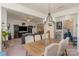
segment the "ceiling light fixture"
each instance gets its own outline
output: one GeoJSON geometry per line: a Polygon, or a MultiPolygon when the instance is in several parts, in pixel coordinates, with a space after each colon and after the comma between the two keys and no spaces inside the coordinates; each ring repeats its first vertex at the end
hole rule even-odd
{"type": "Polygon", "coordinates": [[[45,21],[46,24],[47,22],[49,26],[52,26],[52,23],[54,23],[53,19],[51,15],[50,4],[50,0],[49,1],[49,6],[48,4],[49,10],[49,11],[45,21]]]}
{"type": "Polygon", "coordinates": [[[24,20],[28,22],[31,22],[32,19],[29,17],[25,17],[24,20]]]}
{"type": "Polygon", "coordinates": [[[30,19],[27,19],[27,22],[30,22],[30,19]]]}

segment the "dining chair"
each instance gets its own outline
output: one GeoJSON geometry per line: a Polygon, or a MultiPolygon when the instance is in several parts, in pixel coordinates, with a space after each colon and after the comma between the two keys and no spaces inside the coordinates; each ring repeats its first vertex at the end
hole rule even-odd
{"type": "Polygon", "coordinates": [[[42,36],[42,40],[46,39],[46,35],[44,33],[42,36]]]}
{"type": "Polygon", "coordinates": [[[66,53],[67,56],[67,51],[66,51],[68,44],[69,39],[68,36],[65,40],[61,40],[61,43],[60,41],[59,46],[57,54],[58,56],[62,56],[66,53]]]}
{"type": "Polygon", "coordinates": [[[68,36],[65,40],[66,45],[65,54],[66,55],[68,55],[67,50],[67,49],[69,42],[69,38],[68,36]]]}
{"type": "Polygon", "coordinates": [[[49,45],[45,48],[44,55],[45,56],[57,56],[58,46],[59,45],[54,43],[49,45]]]}
{"type": "Polygon", "coordinates": [[[41,39],[40,35],[35,35],[35,41],[41,40],[41,39]]]}
{"type": "Polygon", "coordinates": [[[48,39],[48,33],[44,33],[42,36],[42,40],[47,39],[48,39]]]}
{"type": "Polygon", "coordinates": [[[25,39],[26,44],[29,43],[34,42],[34,40],[33,36],[26,36],[25,39]]]}

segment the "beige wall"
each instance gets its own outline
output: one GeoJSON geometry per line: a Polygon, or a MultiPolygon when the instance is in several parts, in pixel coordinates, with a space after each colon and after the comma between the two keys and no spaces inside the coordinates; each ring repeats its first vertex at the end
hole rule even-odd
{"type": "Polygon", "coordinates": [[[71,32],[73,32],[73,27],[74,23],[73,19],[67,19],[69,20],[65,20],[63,23],[63,27],[67,29],[70,29],[71,32]]]}

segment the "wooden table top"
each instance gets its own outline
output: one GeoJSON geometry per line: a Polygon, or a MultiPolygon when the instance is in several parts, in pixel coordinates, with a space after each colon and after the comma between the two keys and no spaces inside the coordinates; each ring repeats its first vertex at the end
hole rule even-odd
{"type": "Polygon", "coordinates": [[[40,56],[44,55],[45,46],[46,48],[49,44],[56,43],[58,44],[60,40],[59,40],[52,39],[47,41],[45,40],[41,40],[34,42],[33,42],[23,45],[26,50],[30,55],[35,56],[40,56]],[[46,42],[47,42],[47,43],[46,44],[46,42]]]}

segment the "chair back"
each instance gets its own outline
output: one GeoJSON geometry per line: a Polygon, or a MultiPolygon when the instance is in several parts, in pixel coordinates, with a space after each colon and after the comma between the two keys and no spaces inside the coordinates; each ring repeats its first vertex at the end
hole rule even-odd
{"type": "Polygon", "coordinates": [[[26,44],[29,43],[34,42],[34,40],[33,36],[26,36],[25,39],[26,44]]]}
{"type": "Polygon", "coordinates": [[[39,35],[35,35],[35,41],[41,40],[41,36],[39,35]]]}
{"type": "Polygon", "coordinates": [[[67,45],[68,45],[69,38],[68,37],[64,40],[61,40],[59,44],[59,46],[57,54],[59,56],[63,55],[65,50],[67,49],[67,45]]]}
{"type": "Polygon", "coordinates": [[[68,36],[65,40],[66,46],[68,46],[69,42],[69,38],[68,36]]]}
{"type": "Polygon", "coordinates": [[[42,40],[47,39],[48,39],[48,33],[44,33],[42,36],[42,40]]]}
{"type": "Polygon", "coordinates": [[[58,45],[56,44],[51,44],[45,48],[44,56],[57,56],[58,45]]]}

